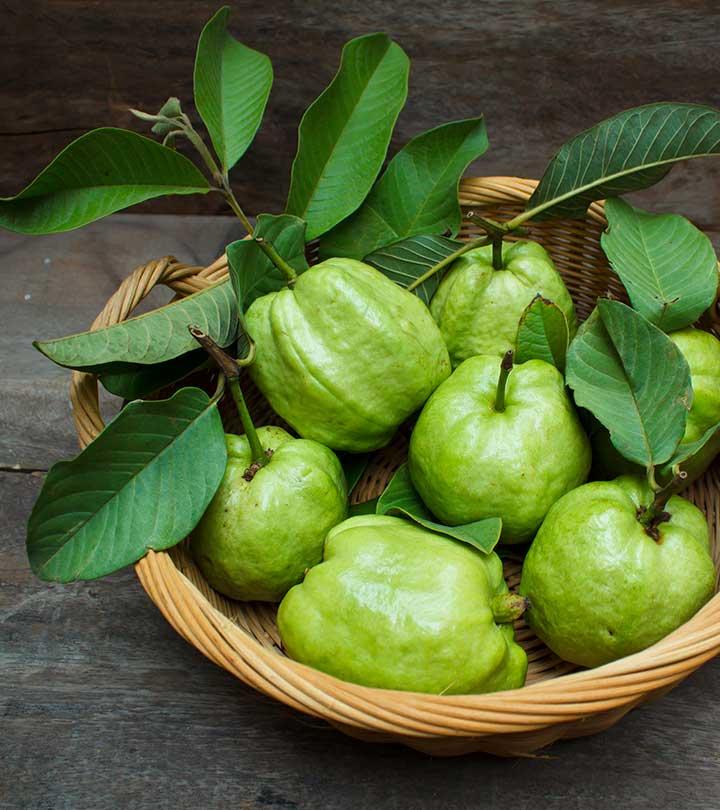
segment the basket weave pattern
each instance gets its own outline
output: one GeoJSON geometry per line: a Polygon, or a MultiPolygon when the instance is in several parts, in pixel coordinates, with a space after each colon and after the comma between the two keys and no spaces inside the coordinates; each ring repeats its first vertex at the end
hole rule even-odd
{"type": "MultiPolygon", "coordinates": [[[[720,651],[720,594],[716,596],[684,626],[647,650],[593,670],[581,670],[552,654],[520,620],[516,625],[516,636],[529,655],[528,683],[523,689],[486,695],[440,696],[373,689],[344,682],[288,659],[283,653],[275,622],[275,606],[226,600],[208,586],[183,544],[167,552],[151,552],[135,566],[144,589],[175,629],[210,659],[256,689],[300,711],[324,719],[351,736],[373,741],[399,742],[429,753],[448,756],[477,750],[502,755],[526,755],[559,739],[596,733],[612,725],[636,705],[667,691],[720,651]]],[[[627,300],[623,288],[608,266],[598,240],[605,223],[601,204],[594,203],[585,220],[528,224],[527,236],[542,243],[551,254],[574,299],[580,319],[586,318],[601,294],[627,300]]],[[[124,320],[156,284],[168,285],[179,297],[196,292],[223,278],[228,271],[225,256],[206,268],[185,266],[170,256],[138,267],[122,284],[92,325],[95,329],[124,320]]],[[[503,221],[520,212],[537,182],[515,178],[464,178],[459,197],[465,210],[471,209],[503,221]]],[[[70,395],[80,443],[84,448],[102,429],[96,377],[74,371],[70,395]]],[[[390,446],[377,453],[352,496],[355,502],[378,496],[406,454],[409,429],[403,428],[390,446]]],[[[720,531],[720,469],[717,463],[686,494],[707,514],[717,569],[720,531]]],[[[259,423],[281,424],[255,389],[246,382],[249,405],[259,423]]],[[[521,560],[506,562],[506,578],[511,588],[518,586],[521,560]]],[[[460,238],[478,236],[476,228],[465,221],[460,238]]],[[[224,415],[228,429],[239,430],[228,408],[224,415]]],[[[706,324],[718,332],[718,322],[706,324]]]]}

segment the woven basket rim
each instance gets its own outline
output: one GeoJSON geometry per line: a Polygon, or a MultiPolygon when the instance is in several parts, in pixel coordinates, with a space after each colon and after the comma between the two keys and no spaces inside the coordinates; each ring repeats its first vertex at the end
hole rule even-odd
{"type": "MultiPolygon", "coordinates": [[[[143,587],[171,625],[206,656],[258,690],[302,712],[325,719],[342,728],[402,741],[444,738],[472,738],[523,733],[576,721],[600,713],[631,707],[652,693],[672,687],[720,651],[720,594],[716,594],[699,612],[674,632],[643,651],[596,668],[566,674],[527,685],[516,690],[473,695],[438,695],[371,688],[346,682],[299,663],[264,646],[215,607],[177,566],[168,552],[150,552],[134,566],[143,587]]],[[[167,284],[180,295],[199,290],[222,279],[227,272],[224,255],[206,269],[183,264],[169,256],[138,267],[122,284],[90,328],[94,329],[123,320],[157,283],[167,284]]],[[[103,427],[98,401],[98,382],[93,375],[73,371],[71,390],[73,413],[81,446],[88,444],[103,427]]],[[[460,202],[472,204],[472,194],[478,190],[501,201],[526,201],[538,183],[534,179],[495,176],[483,178],[463,178],[460,189],[460,202]]],[[[587,219],[604,224],[602,203],[592,203],[587,219]]]]}

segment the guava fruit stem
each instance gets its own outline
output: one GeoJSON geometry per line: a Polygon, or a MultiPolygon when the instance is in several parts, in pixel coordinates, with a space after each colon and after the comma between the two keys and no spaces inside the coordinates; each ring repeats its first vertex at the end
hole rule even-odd
{"type": "Polygon", "coordinates": [[[251,464],[246,474],[251,476],[246,480],[251,480],[255,472],[269,462],[270,456],[262,446],[244,398],[239,381],[240,369],[236,361],[220,348],[215,341],[202,331],[199,327],[192,325],[188,327],[190,333],[212,358],[219,367],[227,380],[251,449],[251,464]]]}
{"type": "MultiPolygon", "coordinates": [[[[664,509],[669,500],[676,492],[680,483],[688,475],[678,469],[671,481],[663,487],[654,486],[655,494],[653,502],[649,506],[638,509],[637,518],[644,528],[646,533],[655,540],[659,540],[658,525],[671,519],[671,514],[664,509]]],[[[648,479],[652,487],[655,480],[654,468],[649,468],[648,473],[648,479]]]]}
{"type": "Polygon", "coordinates": [[[505,397],[507,380],[513,365],[513,350],[508,350],[503,357],[500,367],[500,371],[497,386],[494,409],[497,412],[503,412],[505,409],[505,397]]]}
{"type": "Polygon", "coordinates": [[[268,242],[262,237],[253,237],[255,242],[278,269],[284,274],[288,286],[292,287],[297,279],[297,273],[288,262],[285,261],[275,249],[272,244],[268,242]]]}
{"type": "Polygon", "coordinates": [[[491,239],[487,237],[482,237],[477,239],[469,241],[448,256],[429,268],[428,270],[408,285],[406,289],[411,292],[437,273],[452,264],[458,258],[470,250],[490,244],[491,239]]]}
{"type": "Polygon", "coordinates": [[[503,270],[502,247],[502,236],[498,237],[494,238],[492,244],[492,262],[494,270],[503,270]]]}
{"type": "Polygon", "coordinates": [[[519,594],[507,592],[494,597],[491,603],[491,608],[495,623],[511,623],[522,616],[525,611],[529,606],[529,600],[519,594]]]}

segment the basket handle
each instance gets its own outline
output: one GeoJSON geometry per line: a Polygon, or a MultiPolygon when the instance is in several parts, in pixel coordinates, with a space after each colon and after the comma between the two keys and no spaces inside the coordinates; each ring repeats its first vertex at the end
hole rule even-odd
{"type": "MultiPolygon", "coordinates": [[[[200,291],[220,280],[227,274],[227,260],[224,254],[212,264],[204,268],[180,263],[176,258],[169,256],[154,260],[138,267],[124,280],[91,325],[90,332],[124,321],[157,284],[169,286],[176,294],[177,298],[200,291]]],[[[105,425],[100,412],[97,375],[73,370],[70,389],[73,417],[81,449],[85,448],[103,429],[105,425]]]]}

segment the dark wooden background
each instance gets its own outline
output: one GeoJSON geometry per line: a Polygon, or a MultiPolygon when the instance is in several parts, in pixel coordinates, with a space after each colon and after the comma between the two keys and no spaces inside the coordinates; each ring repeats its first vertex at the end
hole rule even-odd
{"type": "MultiPolygon", "coordinates": [[[[720,806],[719,663],[709,664],[666,698],[635,712],[605,735],[555,745],[541,757],[514,761],[478,756],[436,761],[397,746],[374,747],[354,742],[243,687],[175,635],[143,593],[130,569],[96,582],[61,586],[37,582],[27,568],[23,526],[49,465],[76,452],[67,391],[68,375],[33,352],[30,340],[57,336],[85,328],[125,275],[143,260],[169,253],[199,263],[211,261],[237,231],[232,219],[176,215],[215,213],[209,199],[177,198],[149,205],[66,235],[32,239],[0,232],[0,790],[0,807],[57,810],[84,808],[243,808],[247,810],[406,808],[712,808],[720,806]]],[[[485,112],[492,148],[473,169],[478,173],[538,176],[549,154],[569,135],[622,108],[662,98],[718,104],[720,2],[573,2],[391,3],[374,0],[234,3],[233,33],[271,55],[277,78],[265,123],[233,181],[248,212],[282,209],[299,114],[334,74],[342,43],[352,35],[384,28],[394,35],[413,57],[410,99],[399,123],[394,145],[439,122],[485,112]]],[[[36,0],[0,0],[0,196],[15,193],[70,139],[97,125],[136,126],[125,111],[130,104],[154,111],[170,93],[190,104],[194,42],[215,2],[36,0]]],[[[655,210],[676,210],[690,216],[720,244],[720,161],[698,161],[678,169],[642,198],[655,210]]]]}

